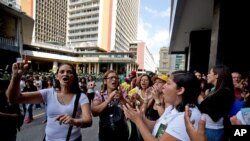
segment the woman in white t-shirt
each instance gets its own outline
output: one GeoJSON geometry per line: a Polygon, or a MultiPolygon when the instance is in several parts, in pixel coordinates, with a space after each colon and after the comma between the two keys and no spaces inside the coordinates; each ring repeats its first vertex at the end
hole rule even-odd
{"type": "Polygon", "coordinates": [[[170,103],[170,106],[166,107],[164,112],[161,116],[157,121],[150,121],[143,116],[142,111],[133,109],[129,105],[123,106],[126,117],[133,121],[136,125],[140,132],[144,140],[151,141],[158,139],[160,141],[168,141],[166,140],[177,141],[181,140],[185,141],[189,141],[190,139],[186,131],[184,120],[184,115],[185,105],[189,104],[190,110],[192,111],[191,120],[194,121],[194,126],[196,128],[201,115],[200,112],[196,106],[197,104],[197,99],[200,92],[200,88],[198,80],[193,74],[188,72],[182,71],[178,71],[173,73],[164,85],[162,90],[163,94],[164,101],[168,106],[170,103]]]}
{"type": "Polygon", "coordinates": [[[81,133],[80,128],[88,127],[92,125],[92,120],[90,108],[88,99],[85,95],[80,93],[78,82],[78,78],[76,72],[74,68],[71,64],[61,64],[58,69],[55,75],[57,81],[55,88],[51,88],[45,89],[38,91],[32,92],[28,92],[20,93],[20,80],[22,75],[28,68],[28,64],[20,63],[14,63],[12,67],[12,78],[10,82],[9,86],[6,92],[8,97],[9,101],[13,103],[30,103],[35,104],[44,102],[47,103],[47,114],[48,118],[45,131],[46,136],[45,139],[47,141],[57,140],[58,141],[65,141],[70,126],[74,126],[71,132],[70,141],[81,141],[81,133]],[[74,110],[74,105],[77,94],[81,95],[80,96],[79,100],[76,114],[75,118],[72,118],[73,108],[74,110]]]}

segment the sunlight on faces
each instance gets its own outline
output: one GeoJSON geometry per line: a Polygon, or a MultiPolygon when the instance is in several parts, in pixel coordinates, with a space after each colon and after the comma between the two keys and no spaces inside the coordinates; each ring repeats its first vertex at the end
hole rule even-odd
{"type": "Polygon", "coordinates": [[[73,71],[69,65],[65,64],[61,66],[60,67],[57,74],[56,75],[56,79],[58,79],[58,82],[59,80],[61,86],[70,86],[72,83],[74,79],[73,71]]]}
{"type": "Polygon", "coordinates": [[[170,104],[174,105],[176,101],[179,98],[177,98],[179,94],[177,93],[179,93],[179,89],[177,89],[177,85],[176,84],[173,80],[172,77],[170,77],[167,82],[163,85],[162,91],[163,93],[164,101],[170,104]]]}
{"type": "Polygon", "coordinates": [[[147,76],[143,76],[140,81],[141,88],[144,89],[148,88],[149,86],[149,78],[147,76]]]}

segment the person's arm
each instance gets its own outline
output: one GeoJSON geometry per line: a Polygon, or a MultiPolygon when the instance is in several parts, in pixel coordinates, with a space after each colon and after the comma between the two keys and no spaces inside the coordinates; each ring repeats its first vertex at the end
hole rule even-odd
{"type": "Polygon", "coordinates": [[[43,102],[42,96],[41,95],[39,91],[33,92],[29,92],[21,93],[20,90],[20,82],[22,74],[27,70],[28,66],[28,64],[18,63],[14,63],[12,66],[12,77],[10,81],[10,83],[6,91],[6,95],[9,101],[9,102],[14,103],[39,103],[43,102]]]}
{"type": "Polygon", "coordinates": [[[166,105],[164,102],[163,98],[158,100],[155,99],[154,107],[157,111],[160,117],[164,112],[165,110],[165,107],[167,107],[171,104],[166,105]]]}
{"type": "Polygon", "coordinates": [[[116,93],[116,91],[113,91],[113,92],[109,94],[108,99],[107,99],[104,101],[102,101],[98,99],[94,99],[92,104],[91,109],[93,116],[98,116],[108,105],[112,100],[114,96],[116,93]]]}
{"type": "Polygon", "coordinates": [[[73,126],[82,127],[80,128],[90,127],[92,124],[92,119],[90,109],[89,103],[84,103],[86,104],[81,105],[82,114],[81,118],[72,118],[72,116],[67,114],[63,114],[56,117],[55,120],[56,120],[61,124],[68,124],[73,126]]]}
{"type": "Polygon", "coordinates": [[[187,133],[188,133],[189,138],[190,136],[191,141],[207,141],[207,139],[205,133],[205,119],[204,115],[202,115],[200,120],[198,124],[198,129],[195,129],[192,124],[190,119],[191,113],[188,106],[186,106],[185,109],[184,119],[187,133]]]}
{"type": "Polygon", "coordinates": [[[143,121],[146,125],[150,132],[152,131],[156,122],[157,121],[150,120],[145,117],[145,114],[143,120],[143,121]]]}
{"type": "Polygon", "coordinates": [[[108,99],[104,101],[103,102],[98,100],[93,100],[91,108],[91,113],[92,111],[93,116],[99,116],[99,115],[108,105],[111,100],[109,99],[108,99]]]}
{"type": "Polygon", "coordinates": [[[136,126],[139,130],[144,140],[145,141],[157,141],[157,139],[152,135],[150,130],[143,120],[143,114],[137,107],[136,110],[131,107],[127,104],[128,105],[123,105],[123,108],[125,116],[130,119],[130,120],[136,124],[136,126]]]}
{"type": "Polygon", "coordinates": [[[228,114],[233,104],[234,100],[234,94],[233,92],[226,89],[223,89],[217,93],[213,95],[209,96],[201,102],[199,107],[200,107],[201,112],[204,113],[208,114],[211,118],[212,120],[216,122],[217,121],[222,117],[228,114]]]}
{"type": "Polygon", "coordinates": [[[235,116],[231,116],[233,117],[230,117],[230,121],[232,125],[242,125],[241,121],[235,116]]]}
{"type": "Polygon", "coordinates": [[[90,107],[88,103],[86,104],[81,105],[82,114],[81,118],[73,118],[71,122],[70,123],[71,125],[81,127],[81,128],[90,127],[92,124],[92,119],[90,107]]]}

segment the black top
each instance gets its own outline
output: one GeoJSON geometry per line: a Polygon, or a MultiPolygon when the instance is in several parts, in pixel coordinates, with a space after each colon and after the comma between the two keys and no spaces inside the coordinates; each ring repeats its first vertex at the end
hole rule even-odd
{"type": "Polygon", "coordinates": [[[214,122],[216,122],[222,117],[227,117],[230,110],[233,104],[234,100],[234,94],[233,90],[228,89],[224,88],[223,88],[214,94],[206,98],[200,103],[199,108],[201,112],[201,113],[205,113],[209,115],[214,122]]]}

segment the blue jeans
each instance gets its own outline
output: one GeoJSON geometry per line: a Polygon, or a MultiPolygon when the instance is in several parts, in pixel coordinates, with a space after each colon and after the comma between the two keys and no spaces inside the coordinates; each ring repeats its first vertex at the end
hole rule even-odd
{"type": "Polygon", "coordinates": [[[206,129],[205,133],[206,131],[207,141],[223,141],[224,133],[224,128],[220,129],[212,129],[206,128],[206,129]]]}
{"type": "Polygon", "coordinates": [[[28,116],[29,118],[33,119],[33,104],[23,104],[23,109],[24,109],[24,115],[26,115],[26,111],[28,111],[28,116]],[[28,106],[26,107],[26,106],[28,106]],[[28,108],[27,107],[28,107],[28,108]]]}

